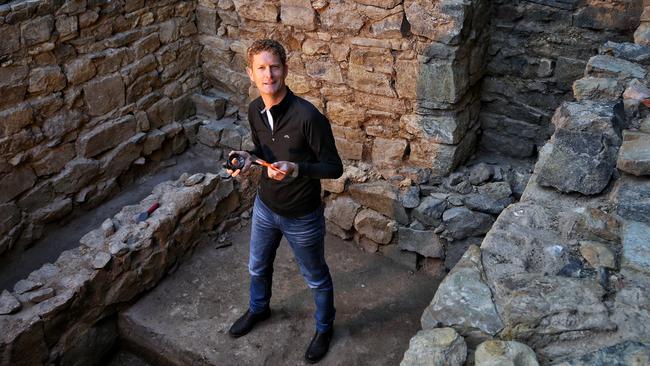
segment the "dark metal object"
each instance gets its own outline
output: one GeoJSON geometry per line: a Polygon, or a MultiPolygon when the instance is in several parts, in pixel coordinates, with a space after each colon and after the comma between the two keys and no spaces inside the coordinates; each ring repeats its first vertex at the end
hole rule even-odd
{"type": "Polygon", "coordinates": [[[243,168],[245,164],[245,160],[246,160],[242,155],[235,153],[234,153],[230,155],[229,156],[224,164],[224,168],[234,171],[243,168]]]}

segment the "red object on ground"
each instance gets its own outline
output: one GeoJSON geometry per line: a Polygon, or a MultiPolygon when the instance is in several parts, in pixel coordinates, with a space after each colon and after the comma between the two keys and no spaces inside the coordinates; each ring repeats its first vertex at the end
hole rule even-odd
{"type": "Polygon", "coordinates": [[[146,220],[156,209],[160,207],[159,203],[157,202],[155,202],[148,210],[139,214],[138,215],[136,218],[136,222],[140,222],[146,220]]]}
{"type": "Polygon", "coordinates": [[[650,108],[650,99],[645,99],[641,101],[646,107],[650,108]]]}

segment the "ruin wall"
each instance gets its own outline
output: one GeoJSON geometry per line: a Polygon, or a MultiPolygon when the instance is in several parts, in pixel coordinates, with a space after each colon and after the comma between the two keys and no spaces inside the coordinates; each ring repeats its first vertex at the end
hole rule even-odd
{"type": "Polygon", "coordinates": [[[199,55],[200,46],[192,40],[197,31],[195,23],[195,1],[51,1],[12,1],[0,6],[0,96],[0,235],[0,255],[18,251],[42,236],[44,225],[59,220],[78,207],[92,208],[120,189],[132,171],[141,169],[183,151],[196,125],[182,125],[178,122],[195,113],[189,95],[202,85],[199,55]]]}
{"type": "Polygon", "coordinates": [[[261,2],[245,0],[200,0],[197,9],[198,40],[204,47],[202,54],[204,75],[215,90],[228,92],[233,100],[239,101],[244,116],[246,101],[256,96],[245,71],[247,46],[257,38],[275,38],[287,47],[289,74],[287,84],[295,93],[316,105],[330,119],[340,156],[350,165],[369,163],[374,173],[387,179],[401,173],[420,177],[418,181],[426,181],[429,176],[444,176],[469,156],[475,143],[480,103],[478,86],[483,74],[483,57],[488,45],[486,29],[489,2],[484,0],[435,2],[416,0],[353,1],[349,0],[316,1],[302,0],[278,0],[261,2]]]}
{"type": "Polygon", "coordinates": [[[499,0],[493,2],[490,29],[490,42],[487,65],[481,95],[482,104],[480,117],[482,130],[481,148],[517,157],[533,156],[550,137],[554,129],[550,121],[555,109],[564,101],[572,100],[572,82],[582,76],[589,58],[597,54],[599,47],[607,41],[620,42],[631,42],[643,8],[643,0],[582,1],[574,0],[499,0]]]}

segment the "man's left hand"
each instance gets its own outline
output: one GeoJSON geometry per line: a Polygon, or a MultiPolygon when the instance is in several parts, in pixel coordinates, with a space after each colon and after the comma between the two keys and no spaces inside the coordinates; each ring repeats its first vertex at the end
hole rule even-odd
{"type": "Polygon", "coordinates": [[[295,163],[286,161],[279,161],[272,164],[275,169],[267,169],[267,174],[269,178],[280,181],[284,179],[288,176],[291,176],[296,168],[297,165],[295,163]]]}

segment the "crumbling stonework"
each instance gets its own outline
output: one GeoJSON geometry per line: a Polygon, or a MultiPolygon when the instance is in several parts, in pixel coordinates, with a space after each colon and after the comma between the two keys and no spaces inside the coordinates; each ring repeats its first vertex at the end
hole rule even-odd
{"type": "Polygon", "coordinates": [[[622,42],[632,42],[632,32],[639,26],[639,18],[643,8],[643,0],[582,1],[572,0],[493,0],[490,28],[490,41],[485,77],[481,94],[482,103],[480,116],[482,131],[481,148],[521,157],[534,155],[552,134],[551,118],[560,103],[572,99],[571,88],[574,81],[583,75],[587,61],[605,41],[622,42]]]}
{"type": "Polygon", "coordinates": [[[77,207],[92,208],[117,191],[120,185],[129,179],[125,173],[151,165],[184,150],[188,139],[180,123],[195,112],[189,96],[201,86],[200,47],[192,38],[196,33],[195,2],[181,1],[42,1],[13,1],[0,6],[0,96],[0,203],[4,208],[0,213],[0,255],[8,253],[13,248],[21,249],[40,237],[44,225],[60,219],[77,207]]]}
{"type": "MultiPolygon", "coordinates": [[[[197,6],[199,39],[204,48],[202,55],[204,73],[213,87],[230,93],[242,104],[249,96],[249,80],[244,70],[247,45],[257,38],[268,37],[279,39],[287,48],[290,73],[287,82],[293,91],[312,102],[326,114],[331,121],[339,152],[350,166],[366,160],[386,179],[397,174],[400,167],[415,167],[435,176],[444,176],[469,156],[475,143],[479,103],[477,85],[483,74],[483,57],[487,47],[486,18],[481,15],[489,10],[489,2],[480,0],[464,2],[448,1],[433,3],[426,1],[268,1],[261,5],[254,1],[206,1],[197,6]]],[[[255,91],[250,89],[250,97],[255,96],[255,91]]]]}
{"type": "Polygon", "coordinates": [[[53,364],[70,365],[83,365],[98,364],[102,354],[109,350],[116,340],[117,334],[114,323],[106,320],[139,294],[151,288],[184,256],[189,254],[200,235],[212,230],[240,207],[239,196],[232,179],[224,179],[216,175],[199,173],[192,176],[184,175],[176,181],[160,183],[151,194],[137,205],[124,207],[120,212],[83,237],[78,248],[64,252],[55,263],[45,265],[17,283],[11,292],[5,290],[0,297],[0,365],[5,366],[53,364]],[[155,201],[161,205],[146,221],[136,223],[136,216],[147,209],[155,201]]]}
{"type": "Polygon", "coordinates": [[[495,349],[495,340],[516,340],[532,348],[537,355],[527,354],[528,364],[563,365],[647,363],[650,346],[649,312],[647,291],[650,280],[650,265],[648,245],[650,217],[647,213],[650,200],[650,177],[644,167],[650,155],[647,145],[649,134],[645,126],[650,116],[647,105],[650,49],[640,44],[608,42],[586,64],[584,77],[572,85],[578,102],[564,102],[552,117],[556,132],[541,150],[538,162],[519,203],[512,204],[502,212],[479,247],[471,246],[443,282],[421,319],[424,330],[450,326],[464,337],[470,349],[475,349],[475,364],[492,364],[497,349],[503,362],[517,358],[503,344],[495,349]]]}

